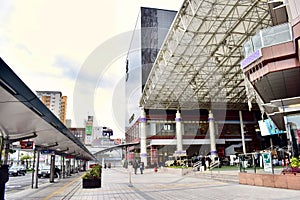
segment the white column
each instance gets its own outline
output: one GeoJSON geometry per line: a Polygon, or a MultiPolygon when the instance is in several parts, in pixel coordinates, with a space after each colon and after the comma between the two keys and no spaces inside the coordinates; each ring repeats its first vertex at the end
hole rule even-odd
{"type": "Polygon", "coordinates": [[[211,152],[211,159],[214,160],[214,158],[218,156],[217,149],[216,151],[216,146],[215,129],[215,120],[213,116],[213,114],[211,110],[209,110],[209,114],[208,118],[209,126],[210,137],[211,149],[210,154],[211,152]]]}
{"type": "Polygon", "coordinates": [[[180,152],[181,152],[183,148],[181,147],[183,146],[182,143],[182,121],[181,114],[178,109],[177,111],[175,120],[176,124],[176,131],[177,147],[177,151],[180,152]]]}
{"type": "Polygon", "coordinates": [[[147,166],[147,156],[146,139],[146,114],[144,109],[142,108],[141,112],[140,123],[140,129],[141,133],[140,138],[141,151],[140,152],[141,162],[144,162],[144,166],[147,166]]]}
{"type": "Polygon", "coordinates": [[[244,135],[244,127],[242,115],[242,111],[240,109],[239,113],[240,123],[241,133],[242,141],[243,153],[246,154],[245,138],[244,135]]]}

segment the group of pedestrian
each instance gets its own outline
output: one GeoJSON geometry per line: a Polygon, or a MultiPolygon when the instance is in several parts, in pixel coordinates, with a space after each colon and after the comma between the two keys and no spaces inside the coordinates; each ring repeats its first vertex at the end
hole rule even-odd
{"type": "Polygon", "coordinates": [[[111,168],[111,163],[106,164],[108,163],[104,163],[104,168],[106,169],[107,168],[111,168]]]}
{"type": "Polygon", "coordinates": [[[140,173],[143,174],[144,166],[144,162],[138,162],[136,159],[133,163],[134,173],[137,174],[137,169],[139,168],[140,169],[140,173]]]}

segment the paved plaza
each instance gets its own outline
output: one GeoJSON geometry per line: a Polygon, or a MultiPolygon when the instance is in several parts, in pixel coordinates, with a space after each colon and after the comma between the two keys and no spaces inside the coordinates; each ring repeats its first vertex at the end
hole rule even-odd
{"type": "Polygon", "coordinates": [[[81,174],[76,174],[69,178],[62,179],[55,183],[48,183],[39,187],[38,189],[33,189],[29,188],[19,192],[6,194],[6,200],[29,200],[33,199],[54,200],[70,199],[75,200],[117,200],[121,199],[128,200],[138,200],[138,199],[154,200],[163,199],[161,200],[201,199],[214,200],[218,199],[222,200],[227,199],[264,199],[262,200],[271,199],[280,199],[298,200],[300,196],[300,191],[294,190],[281,189],[243,185],[232,182],[224,182],[198,176],[190,175],[183,176],[165,173],[160,170],[156,173],[151,169],[146,169],[144,174],[133,174],[130,176],[127,170],[122,168],[115,168],[111,169],[103,169],[102,187],[98,189],[82,189],[81,180],[81,174]]]}

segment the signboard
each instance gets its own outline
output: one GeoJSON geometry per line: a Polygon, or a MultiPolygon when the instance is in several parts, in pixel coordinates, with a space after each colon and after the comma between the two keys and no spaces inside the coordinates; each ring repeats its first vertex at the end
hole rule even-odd
{"type": "Polygon", "coordinates": [[[259,50],[256,51],[249,56],[243,60],[242,60],[241,64],[241,68],[243,69],[252,63],[257,60],[261,57],[262,57],[262,53],[260,48],[259,50]]]}
{"type": "Polygon", "coordinates": [[[72,155],[71,155],[66,155],[65,158],[68,159],[72,159],[76,157],[72,155]]]}
{"type": "Polygon", "coordinates": [[[92,126],[86,126],[86,135],[92,135],[92,126]]]}
{"type": "Polygon", "coordinates": [[[265,136],[272,135],[285,133],[285,131],[279,130],[276,126],[271,120],[267,119],[263,120],[258,121],[262,137],[263,136],[265,136]]]}
{"type": "Polygon", "coordinates": [[[41,150],[41,152],[40,150],[41,154],[55,154],[55,151],[53,150],[41,150]]]}
{"type": "Polygon", "coordinates": [[[187,156],[186,151],[184,150],[180,151],[175,151],[173,155],[174,157],[178,157],[187,156]]]}
{"type": "Polygon", "coordinates": [[[113,130],[109,129],[105,129],[107,130],[103,130],[102,133],[103,136],[112,136],[113,134],[113,130]]]}
{"type": "Polygon", "coordinates": [[[31,141],[20,141],[21,149],[33,149],[33,143],[35,142],[31,141]]]}
{"type": "Polygon", "coordinates": [[[267,152],[269,153],[264,153],[262,154],[264,166],[264,171],[267,172],[272,172],[272,165],[271,152],[267,152]]]}
{"type": "Polygon", "coordinates": [[[86,145],[90,145],[92,142],[92,136],[90,135],[86,135],[85,139],[85,143],[86,145]]]}

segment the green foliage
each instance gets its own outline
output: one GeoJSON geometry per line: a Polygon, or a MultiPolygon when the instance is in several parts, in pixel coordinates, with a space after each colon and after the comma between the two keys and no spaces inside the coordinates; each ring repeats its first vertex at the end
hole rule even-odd
{"type": "Polygon", "coordinates": [[[295,167],[300,167],[300,155],[299,158],[294,157],[292,158],[291,159],[291,167],[297,168],[295,167]]]}
{"type": "Polygon", "coordinates": [[[183,166],[170,166],[167,168],[175,168],[179,169],[184,168],[189,168],[185,165],[181,165],[183,166]]]}
{"type": "Polygon", "coordinates": [[[93,166],[91,170],[85,173],[82,177],[84,179],[99,179],[101,178],[102,166],[98,164],[97,164],[93,166]]]}
{"type": "Polygon", "coordinates": [[[21,161],[28,160],[32,159],[32,156],[29,156],[27,153],[26,155],[22,155],[20,159],[21,161]]]}

